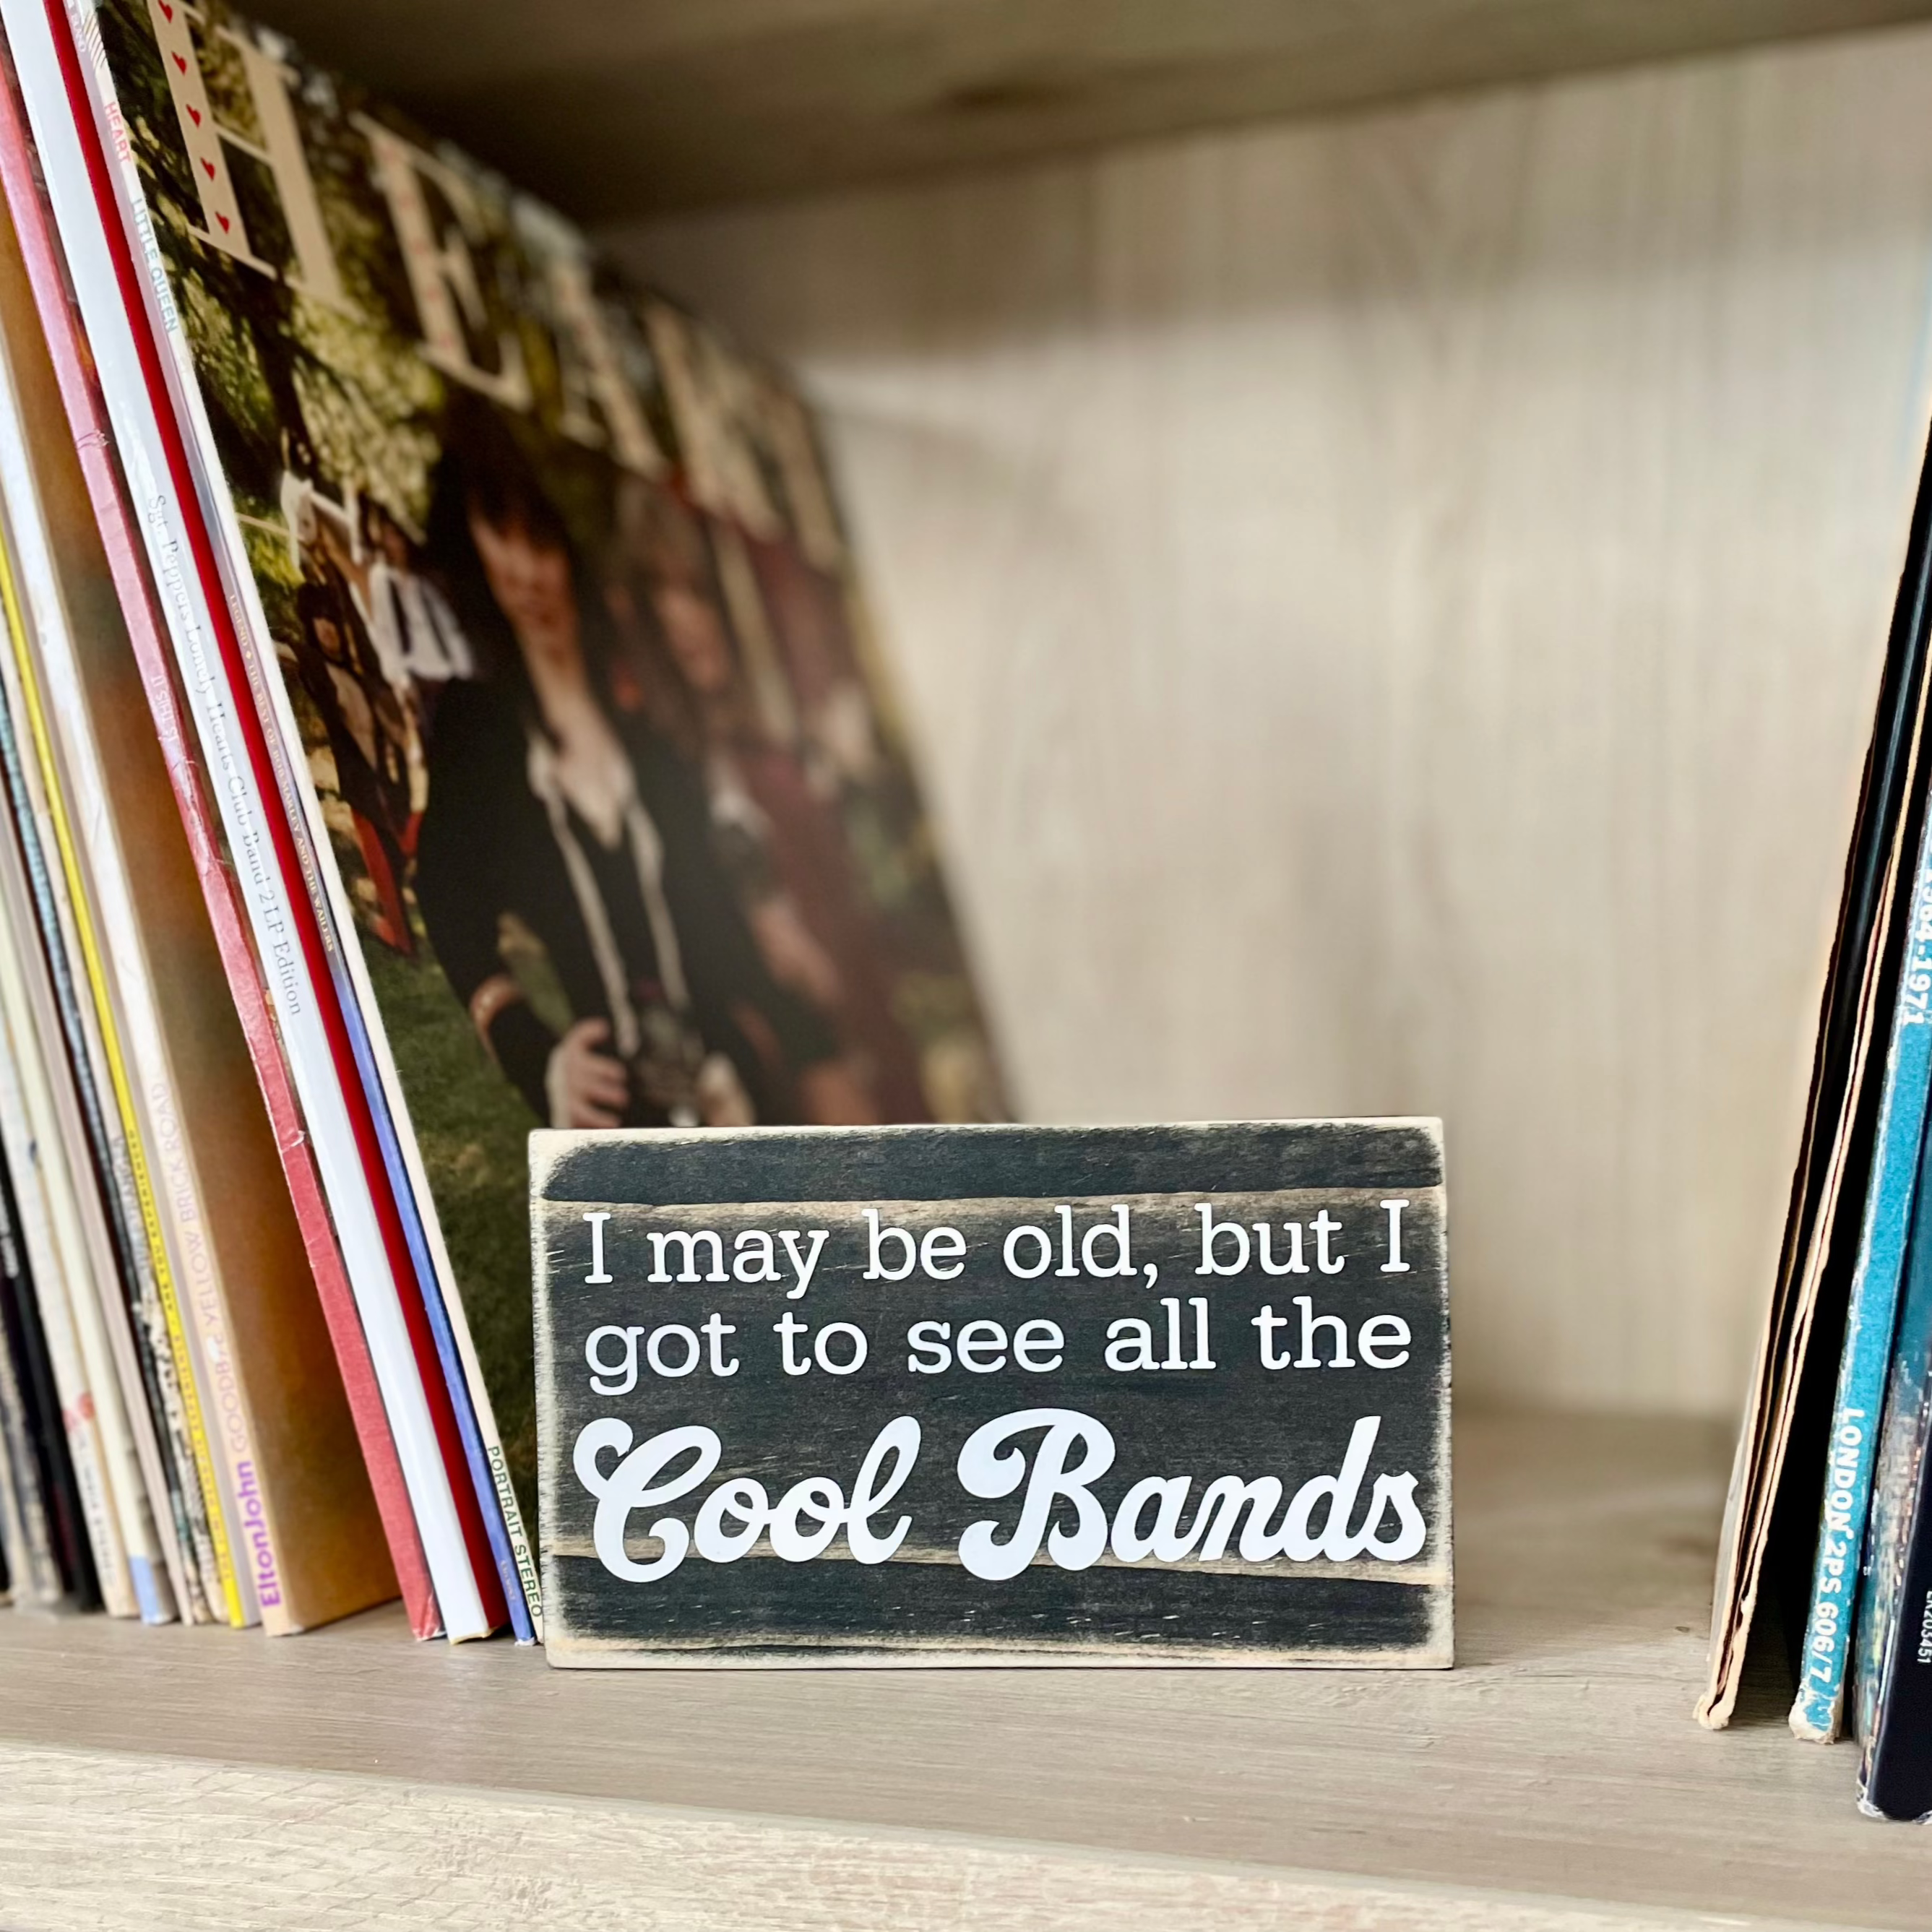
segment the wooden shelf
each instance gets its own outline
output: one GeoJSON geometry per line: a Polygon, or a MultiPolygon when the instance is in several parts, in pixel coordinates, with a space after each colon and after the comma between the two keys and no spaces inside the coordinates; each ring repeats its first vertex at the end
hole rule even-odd
{"type": "Polygon", "coordinates": [[[390,1612],[293,1640],[0,1614],[0,1924],[325,1927],[370,1922],[515,1926],[975,1925],[1550,1928],[1667,1924],[1684,1909],[1760,1921],[1923,1926],[1932,1889],[1932,1835],[1867,1822],[1853,1808],[1854,1754],[1792,1740],[1770,1685],[1730,1733],[1708,1735],[1692,1723],[1727,1444],[1698,1424],[1462,1418],[1457,1444],[1459,1668],[1443,1674],[1115,1671],[568,1673],[508,1644],[416,1646],[390,1612]]]}
{"type": "Polygon", "coordinates": [[[1926,17],[1932,0],[1304,0],[1273,7],[1244,0],[1189,0],[1183,5],[1078,0],[260,0],[249,10],[585,220],[613,221],[686,208],[999,163],[1243,121],[1344,109],[1438,92],[1926,17]]]}

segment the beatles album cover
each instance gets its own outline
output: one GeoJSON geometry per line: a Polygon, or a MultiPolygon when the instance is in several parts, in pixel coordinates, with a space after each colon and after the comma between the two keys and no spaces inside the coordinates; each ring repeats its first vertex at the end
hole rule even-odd
{"type": "Polygon", "coordinates": [[[530,1508],[534,1466],[526,1137],[530,1129],[976,1120],[1000,1116],[1000,1090],[898,721],[879,678],[813,420],[785,380],[670,303],[628,292],[560,218],[242,21],[170,0],[106,0],[97,16],[153,224],[316,796],[520,1500],[530,1508]]]}

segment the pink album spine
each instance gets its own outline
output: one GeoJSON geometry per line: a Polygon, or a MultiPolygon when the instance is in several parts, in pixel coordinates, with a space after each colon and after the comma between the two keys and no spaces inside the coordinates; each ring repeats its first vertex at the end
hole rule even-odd
{"type": "Polygon", "coordinates": [[[68,294],[64,273],[39,184],[30,140],[10,70],[0,88],[0,181],[17,231],[63,401],[238,1014],[250,1051],[412,1632],[420,1639],[436,1635],[442,1626],[424,1556],[372,1363],[248,934],[172,680],[170,648],[160,629],[86,346],[68,294]]]}

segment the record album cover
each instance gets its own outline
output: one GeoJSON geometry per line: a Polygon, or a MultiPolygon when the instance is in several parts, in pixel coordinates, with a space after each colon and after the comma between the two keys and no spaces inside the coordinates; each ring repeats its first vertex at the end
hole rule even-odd
{"type": "Polygon", "coordinates": [[[292,745],[360,946],[351,964],[404,1168],[434,1202],[424,1232],[446,1292],[458,1298],[519,1501],[530,1508],[535,1440],[525,1222],[526,1134],[532,1128],[975,1119],[1003,1111],[993,1064],[898,720],[880,680],[813,420],[788,383],[671,304],[628,292],[559,218],[245,23],[164,0],[107,0],[96,17],[157,252],[243,542],[281,688],[268,696],[292,745]]]}

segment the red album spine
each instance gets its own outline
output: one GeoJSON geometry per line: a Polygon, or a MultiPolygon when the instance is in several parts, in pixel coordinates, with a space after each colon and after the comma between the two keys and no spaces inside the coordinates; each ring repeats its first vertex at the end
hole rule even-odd
{"type": "Polygon", "coordinates": [[[244,921],[172,681],[171,649],[162,633],[112,448],[106,417],[40,190],[32,149],[10,70],[0,90],[0,180],[20,242],[63,401],[238,1014],[252,1055],[410,1622],[418,1638],[435,1636],[442,1626],[418,1530],[364,1337],[244,921]]]}

